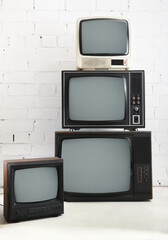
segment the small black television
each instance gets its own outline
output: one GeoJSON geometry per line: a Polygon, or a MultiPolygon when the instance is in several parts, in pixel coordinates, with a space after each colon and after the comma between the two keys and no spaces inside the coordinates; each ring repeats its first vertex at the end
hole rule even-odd
{"type": "Polygon", "coordinates": [[[77,68],[82,69],[115,69],[128,69],[130,66],[131,46],[130,35],[130,24],[128,19],[108,17],[89,17],[87,18],[82,18],[78,19],[77,24],[77,36],[76,38],[77,42],[76,46],[77,60],[77,68]]]}
{"type": "Polygon", "coordinates": [[[63,160],[59,158],[40,158],[30,159],[8,160],[4,161],[4,216],[7,222],[15,222],[32,219],[45,217],[58,216],[64,213],[63,194],[63,160]]]}
{"type": "Polygon", "coordinates": [[[60,131],[62,132],[55,132],[55,155],[64,159],[64,200],[67,201],[136,201],[152,199],[152,176],[151,153],[151,132],[128,131],[114,132],[107,131],[101,132],[74,131],[70,132],[60,131]]]}
{"type": "Polygon", "coordinates": [[[143,70],[117,71],[62,71],[62,128],[80,129],[81,128],[122,128],[132,130],[145,127],[145,74],[143,70]]]}

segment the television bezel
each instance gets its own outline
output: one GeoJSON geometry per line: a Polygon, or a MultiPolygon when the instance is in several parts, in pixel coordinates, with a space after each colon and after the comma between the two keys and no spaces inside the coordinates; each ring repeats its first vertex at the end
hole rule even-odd
{"type": "MultiPolygon", "coordinates": [[[[139,135],[144,136],[151,137],[151,132],[145,132],[127,131],[123,132],[111,131],[88,131],[75,131],[71,132],[61,131],[57,131],[59,132],[55,132],[55,156],[61,157],[62,145],[62,141],[66,139],[70,139],[91,138],[121,138],[128,139],[130,143],[130,151],[131,155],[130,164],[131,167],[130,172],[130,191],[111,193],[84,193],[68,192],[64,191],[64,200],[67,201],[128,201],[152,199],[152,192],[148,194],[135,194],[135,183],[134,179],[135,179],[134,167],[135,153],[134,138],[139,135]]],[[[151,183],[153,179],[150,179],[151,183]]],[[[149,149],[149,153],[151,150],[152,149],[149,149]]],[[[150,161],[151,161],[151,157],[149,160],[150,161]]],[[[151,156],[151,152],[150,154],[150,158],[151,156]]],[[[152,174],[151,177],[152,178],[152,174]]]]}
{"type": "Polygon", "coordinates": [[[21,221],[39,218],[54,216],[58,216],[64,213],[64,207],[63,200],[64,202],[63,183],[63,159],[56,157],[48,158],[35,158],[29,159],[7,160],[4,161],[4,215],[7,222],[12,222],[21,221]],[[38,168],[40,167],[54,167],[57,169],[58,179],[58,189],[56,198],[42,201],[30,202],[22,203],[24,202],[16,202],[14,188],[14,183],[15,171],[23,169],[38,168]],[[17,211],[21,212],[23,209],[29,212],[28,216],[17,216],[17,211]],[[51,213],[51,209],[47,214],[46,208],[51,208],[51,206],[56,206],[53,209],[53,213],[51,213]]]}
{"type": "Polygon", "coordinates": [[[120,71],[122,70],[114,71],[103,71],[105,70],[97,71],[77,71],[73,70],[67,71],[63,70],[65,71],[62,71],[62,128],[80,129],[81,128],[122,128],[131,130],[135,130],[137,128],[141,128],[145,127],[145,94],[144,71],[142,70],[138,70],[120,71]],[[121,77],[124,79],[125,107],[124,119],[120,120],[108,120],[106,121],[102,120],[98,121],[92,120],[94,121],[78,120],[71,120],[69,114],[69,83],[71,78],[80,77],[88,77],[102,76],[105,77],[105,76],[110,77],[121,77]],[[131,124],[131,99],[130,93],[131,95],[130,84],[130,77],[132,73],[141,73],[142,75],[142,95],[141,99],[142,105],[141,114],[142,118],[140,124],[131,124]]]}
{"type": "Polygon", "coordinates": [[[129,32],[129,23],[127,19],[117,18],[101,17],[103,18],[98,17],[100,18],[96,18],[84,19],[80,20],[79,25],[79,50],[81,55],[86,56],[127,56],[129,54],[130,48],[129,43],[130,39],[129,32]],[[126,22],[127,26],[127,51],[128,52],[119,54],[115,53],[83,53],[82,50],[82,23],[88,21],[94,21],[96,20],[111,20],[123,22],[126,22]]]}

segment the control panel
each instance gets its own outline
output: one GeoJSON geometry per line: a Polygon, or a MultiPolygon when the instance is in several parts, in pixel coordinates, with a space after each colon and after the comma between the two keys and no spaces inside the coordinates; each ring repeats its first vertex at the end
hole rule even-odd
{"type": "Polygon", "coordinates": [[[148,183],[150,180],[150,168],[148,164],[144,164],[142,165],[143,164],[137,166],[137,175],[136,173],[137,177],[137,183],[142,184],[148,183]]]}
{"type": "Polygon", "coordinates": [[[140,111],[141,109],[140,110],[141,105],[140,107],[141,103],[141,99],[140,95],[133,95],[131,100],[132,110],[132,124],[137,125],[135,124],[140,124],[140,111]]]}

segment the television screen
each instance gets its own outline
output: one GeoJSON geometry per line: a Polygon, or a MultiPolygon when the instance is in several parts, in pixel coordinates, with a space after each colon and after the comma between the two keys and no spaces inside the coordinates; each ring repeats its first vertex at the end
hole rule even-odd
{"type": "Polygon", "coordinates": [[[124,192],[130,190],[131,174],[131,156],[130,143],[127,138],[80,138],[76,139],[64,139],[62,142],[62,149],[61,156],[64,160],[64,192],[87,193],[115,193],[124,192]]]}
{"type": "Polygon", "coordinates": [[[126,20],[110,19],[105,19],[101,18],[103,19],[95,19],[85,20],[81,21],[80,30],[80,48],[81,54],[86,55],[124,55],[128,54],[128,23],[126,20]]]}
{"type": "Polygon", "coordinates": [[[35,168],[29,168],[17,170],[15,171],[14,184],[14,190],[15,198],[17,203],[27,203],[44,201],[53,199],[57,197],[58,187],[58,178],[57,169],[54,167],[39,167],[35,168]]]}
{"type": "Polygon", "coordinates": [[[124,120],[125,116],[125,77],[99,76],[88,76],[86,77],[74,77],[70,78],[69,83],[69,116],[71,120],[92,121],[124,120]]]}

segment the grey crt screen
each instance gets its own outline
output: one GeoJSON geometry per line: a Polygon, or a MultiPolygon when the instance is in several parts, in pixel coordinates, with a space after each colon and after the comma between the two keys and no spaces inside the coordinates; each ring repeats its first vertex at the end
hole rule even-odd
{"type": "Polygon", "coordinates": [[[90,20],[82,21],[81,24],[81,48],[82,54],[88,54],[116,55],[123,55],[128,54],[128,24],[126,20],[103,19],[97,19],[95,20],[90,20]]]}
{"type": "Polygon", "coordinates": [[[35,202],[49,200],[53,199],[57,197],[58,185],[58,178],[57,169],[54,167],[40,167],[36,168],[30,168],[18,170],[15,171],[14,184],[14,190],[16,202],[20,202],[24,203],[29,202],[35,202]]]}
{"type": "Polygon", "coordinates": [[[98,76],[96,77],[90,76],[86,77],[74,77],[70,79],[69,84],[69,118],[72,120],[94,121],[98,121],[123,120],[125,117],[125,87],[124,89],[125,82],[123,77],[110,77],[98,76]]]}
{"type": "Polygon", "coordinates": [[[131,156],[130,155],[130,144],[128,139],[108,138],[84,138],[80,139],[67,139],[63,140],[62,145],[62,152],[61,156],[64,160],[64,191],[70,192],[81,193],[111,193],[127,191],[130,189],[131,156]]]}

